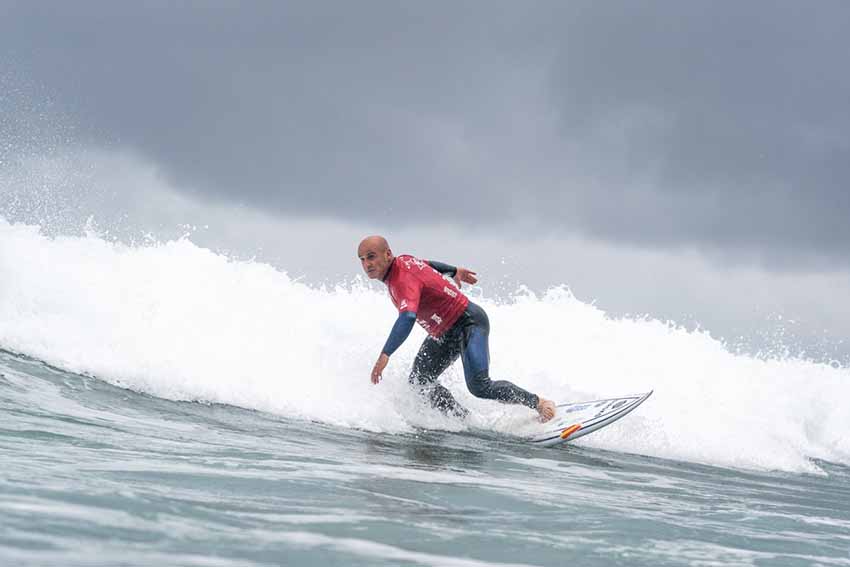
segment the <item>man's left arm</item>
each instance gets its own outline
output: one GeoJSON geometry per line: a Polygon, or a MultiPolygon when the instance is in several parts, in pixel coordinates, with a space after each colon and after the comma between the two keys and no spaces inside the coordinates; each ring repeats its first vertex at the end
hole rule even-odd
{"type": "Polygon", "coordinates": [[[459,289],[461,286],[461,282],[470,284],[474,284],[478,281],[476,272],[474,272],[466,268],[453,266],[445,263],[433,260],[426,260],[426,263],[441,274],[448,275],[453,278],[459,289]]]}
{"type": "Polygon", "coordinates": [[[450,277],[455,277],[458,268],[454,266],[441,262],[433,260],[427,260],[425,262],[438,272],[444,275],[448,275],[450,277]]]}

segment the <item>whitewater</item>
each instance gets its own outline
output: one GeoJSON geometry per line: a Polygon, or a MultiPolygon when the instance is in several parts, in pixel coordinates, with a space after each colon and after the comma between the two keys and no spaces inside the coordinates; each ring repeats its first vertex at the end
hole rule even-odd
{"type": "MultiPolygon", "coordinates": [[[[539,427],[529,409],[475,399],[466,391],[460,368],[451,368],[442,380],[472,413],[464,422],[426,408],[407,385],[407,373],[424,334],[418,329],[392,359],[379,386],[369,383],[370,368],[396,316],[383,286],[356,277],[336,285],[313,285],[288,276],[285,267],[234,259],[182,239],[126,244],[93,231],[81,236],[48,236],[37,226],[0,220],[0,456],[5,467],[0,479],[0,564],[127,565],[530,565],[691,564],[850,565],[850,369],[838,363],[739,352],[706,332],[648,318],[617,318],[573,296],[565,285],[537,294],[523,288],[505,297],[488,297],[473,288],[469,293],[491,319],[491,374],[563,403],[655,390],[650,400],[622,421],[566,447],[545,450],[528,446],[522,438],[539,427]]],[[[360,268],[352,252],[352,275],[360,268]]]]}

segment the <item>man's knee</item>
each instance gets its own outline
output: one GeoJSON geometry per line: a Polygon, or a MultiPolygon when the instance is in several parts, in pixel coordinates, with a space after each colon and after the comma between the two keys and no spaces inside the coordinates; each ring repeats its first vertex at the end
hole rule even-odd
{"type": "Polygon", "coordinates": [[[468,389],[475,397],[488,399],[492,397],[491,386],[491,381],[488,374],[488,371],[484,370],[477,373],[469,380],[467,382],[468,389]]]}
{"type": "Polygon", "coordinates": [[[419,388],[419,394],[426,398],[432,407],[449,416],[453,416],[461,418],[467,418],[469,411],[459,404],[448,389],[438,383],[429,388],[419,388]]]}
{"type": "Polygon", "coordinates": [[[426,386],[431,384],[435,381],[435,377],[426,372],[414,369],[411,373],[409,377],[409,384],[416,386],[426,386]]]}

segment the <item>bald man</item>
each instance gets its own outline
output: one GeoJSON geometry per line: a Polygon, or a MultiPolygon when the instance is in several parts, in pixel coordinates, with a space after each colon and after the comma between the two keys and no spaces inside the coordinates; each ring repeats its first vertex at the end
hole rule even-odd
{"type": "Polygon", "coordinates": [[[474,284],[478,282],[474,271],[431,260],[422,260],[409,255],[394,256],[386,239],[380,236],[370,236],[362,240],[358,248],[358,256],[365,272],[370,279],[379,279],[387,285],[391,299],[400,313],[371,373],[372,384],[378,384],[391,356],[407,338],[417,321],[429,334],[415,358],[409,381],[428,397],[433,406],[448,414],[465,417],[467,412],[437,379],[459,356],[462,360],[467,387],[475,397],[497,400],[501,402],[526,405],[539,413],[541,421],[549,421],[555,414],[555,406],[553,402],[526,391],[509,381],[492,381],[489,376],[489,321],[483,309],[470,301],[460,290],[462,283],[474,284]],[[445,278],[446,275],[454,279],[455,285],[445,278]]]}

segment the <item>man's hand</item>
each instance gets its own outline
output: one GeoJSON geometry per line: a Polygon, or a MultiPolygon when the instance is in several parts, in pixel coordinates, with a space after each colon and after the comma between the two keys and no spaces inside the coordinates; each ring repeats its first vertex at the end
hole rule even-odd
{"type": "Polygon", "coordinates": [[[459,289],[461,286],[461,281],[469,284],[475,284],[478,280],[476,272],[474,272],[466,268],[458,267],[455,275],[454,279],[459,289]]]}
{"type": "Polygon", "coordinates": [[[384,369],[387,365],[389,360],[389,356],[384,353],[381,353],[374,366],[371,375],[371,380],[373,384],[378,384],[382,377],[382,373],[384,369]]]}

